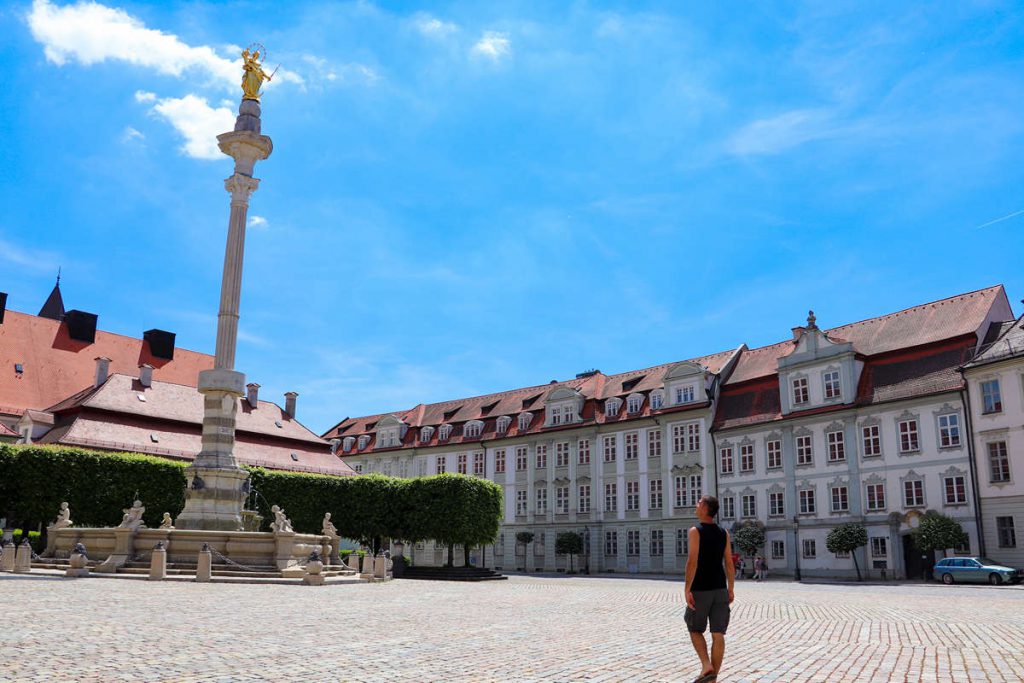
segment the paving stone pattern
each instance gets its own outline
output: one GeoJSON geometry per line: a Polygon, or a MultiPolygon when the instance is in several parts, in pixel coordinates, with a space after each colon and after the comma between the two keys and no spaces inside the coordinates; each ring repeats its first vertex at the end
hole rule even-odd
{"type": "MultiPolygon", "coordinates": [[[[691,681],[696,663],[682,621],[684,603],[679,580],[588,577],[512,577],[509,581],[469,584],[408,581],[327,587],[166,583],[91,578],[78,580],[0,575],[0,681],[416,681],[691,681]]],[[[1003,682],[1024,680],[1024,591],[1021,587],[800,585],[782,581],[738,586],[722,682],[970,681],[1003,682]]]]}

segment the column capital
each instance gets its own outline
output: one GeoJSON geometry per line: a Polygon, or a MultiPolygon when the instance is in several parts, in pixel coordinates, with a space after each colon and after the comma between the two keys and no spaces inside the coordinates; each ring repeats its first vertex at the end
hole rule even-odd
{"type": "Polygon", "coordinates": [[[260,180],[255,178],[237,173],[224,180],[226,191],[230,192],[232,202],[248,203],[250,195],[257,190],[260,180]]]}

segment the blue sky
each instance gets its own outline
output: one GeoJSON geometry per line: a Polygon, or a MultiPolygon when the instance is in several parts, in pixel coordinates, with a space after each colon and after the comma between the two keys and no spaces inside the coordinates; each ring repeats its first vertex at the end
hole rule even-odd
{"type": "Polygon", "coordinates": [[[782,338],[813,308],[825,328],[1001,282],[1019,311],[1024,285],[1024,7],[1013,3],[407,3],[109,3],[11,2],[0,8],[0,285],[13,309],[36,313],[61,266],[66,304],[99,314],[101,329],[137,336],[151,327],[173,330],[183,347],[212,352],[227,215],[230,160],[216,152],[212,136],[229,128],[240,96],[237,47],[259,40],[280,70],[263,98],[263,131],[274,139],[275,153],[255,169],[262,183],[251,204],[237,366],[271,399],[298,390],[300,419],[319,432],[342,418],[567,378],[590,367],[613,373],[782,338]]]}

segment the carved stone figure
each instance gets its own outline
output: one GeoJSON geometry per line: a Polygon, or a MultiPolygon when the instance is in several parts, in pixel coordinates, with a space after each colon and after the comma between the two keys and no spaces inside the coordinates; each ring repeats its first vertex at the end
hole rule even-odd
{"type": "Polygon", "coordinates": [[[66,502],[62,502],[58,514],[57,518],[50,527],[52,529],[57,529],[71,527],[72,523],[70,516],[69,504],[66,502]]]}
{"type": "Polygon", "coordinates": [[[335,525],[331,521],[331,512],[326,512],[322,524],[322,534],[328,536],[339,536],[335,525]]]}
{"type": "Polygon", "coordinates": [[[124,514],[119,528],[129,528],[135,530],[146,527],[143,522],[142,517],[146,509],[139,500],[135,500],[131,508],[123,509],[124,514]]]}
{"type": "Polygon", "coordinates": [[[159,528],[164,529],[174,529],[173,521],[169,512],[163,513],[163,517],[159,528]]]}
{"type": "Polygon", "coordinates": [[[273,505],[271,511],[274,515],[275,521],[271,523],[271,530],[276,533],[285,532],[294,532],[291,523],[285,515],[285,511],[277,505],[273,505]]]}

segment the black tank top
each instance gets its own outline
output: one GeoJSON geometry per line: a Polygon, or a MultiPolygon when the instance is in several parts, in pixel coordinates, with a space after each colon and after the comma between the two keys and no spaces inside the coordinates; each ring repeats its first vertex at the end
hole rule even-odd
{"type": "Polygon", "coordinates": [[[726,532],[714,523],[709,524],[701,523],[696,526],[699,534],[699,547],[696,573],[691,586],[691,591],[704,591],[722,589],[727,587],[725,571],[723,562],[727,536],[726,532]]]}

